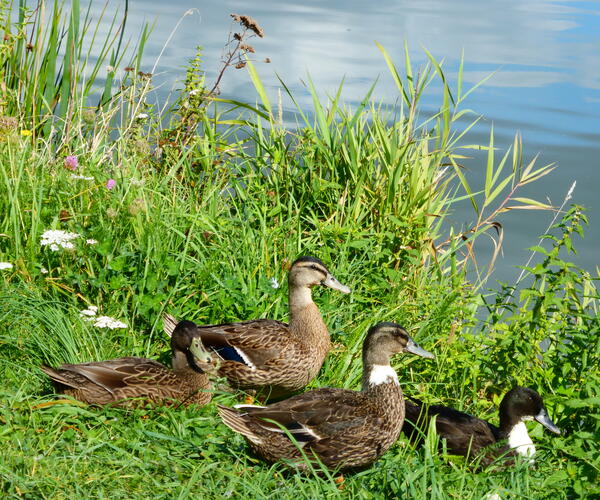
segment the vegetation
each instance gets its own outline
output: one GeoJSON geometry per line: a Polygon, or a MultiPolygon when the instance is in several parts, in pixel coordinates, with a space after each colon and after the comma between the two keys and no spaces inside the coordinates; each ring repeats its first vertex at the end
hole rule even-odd
{"type": "Polygon", "coordinates": [[[273,106],[249,57],[248,38],[258,33],[247,19],[230,49],[220,78],[235,65],[248,70],[261,106],[221,99],[217,83],[207,84],[201,69],[201,53],[191,62],[183,89],[169,113],[159,113],[149,103],[153,75],[141,71],[145,29],[136,48],[123,46],[123,21],[117,16],[105,41],[90,40],[97,27],[74,2],[66,15],[58,5],[47,18],[42,1],[32,13],[23,5],[15,22],[10,21],[11,4],[2,2],[3,41],[0,50],[0,261],[12,264],[0,271],[0,433],[2,437],[1,491],[7,497],[211,497],[337,497],[480,498],[496,493],[503,498],[599,496],[600,352],[597,279],[566,261],[587,220],[580,206],[569,208],[533,251],[539,256],[518,289],[485,290],[488,267],[479,267],[472,248],[483,233],[502,241],[501,213],[511,209],[552,208],[518,196],[518,188],[550,172],[551,167],[523,163],[520,141],[498,159],[492,132],[489,144],[476,147],[487,151],[486,180],[480,191],[470,186],[460,166],[467,130],[457,131],[453,124],[466,114],[461,70],[453,90],[435,59],[417,73],[407,55],[403,76],[382,48],[401,101],[392,111],[372,101],[372,89],[354,110],[342,104],[343,87],[324,103],[310,82],[313,110],[296,109],[297,127],[285,127],[280,106],[273,106]],[[219,392],[207,408],[124,409],[87,407],[55,396],[38,366],[139,354],[167,361],[168,340],[161,330],[160,314],[165,310],[203,324],[259,317],[286,318],[286,266],[299,255],[318,255],[353,292],[349,297],[316,290],[318,303],[336,344],[313,386],[359,387],[361,344],[368,326],[385,319],[407,325],[421,346],[438,354],[436,360],[400,359],[397,366],[405,391],[428,401],[442,402],[495,421],[501,394],[517,383],[535,388],[543,395],[553,419],[566,432],[556,439],[531,426],[538,449],[537,464],[473,473],[463,462],[436,451],[435,436],[429,435],[425,449],[414,449],[402,439],[370,469],[341,478],[331,474],[294,474],[254,459],[243,440],[217,421],[214,402],[232,404],[241,396],[219,392]],[[444,219],[453,203],[466,198],[473,204],[475,224],[460,232],[448,227],[444,219]],[[434,79],[443,87],[439,112],[432,117],[419,116],[419,100],[434,79]],[[79,314],[93,305],[128,327],[100,328],[79,314]],[[103,47],[96,62],[82,51],[94,42],[103,47]],[[47,230],[59,230],[78,235],[63,241],[47,230]]]}

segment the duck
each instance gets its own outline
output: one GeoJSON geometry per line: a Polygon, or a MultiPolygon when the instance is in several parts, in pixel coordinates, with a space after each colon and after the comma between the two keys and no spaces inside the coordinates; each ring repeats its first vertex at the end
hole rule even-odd
{"type": "Polygon", "coordinates": [[[561,434],[560,430],[550,418],[539,393],[530,388],[518,386],[508,391],[500,403],[499,412],[499,427],[471,415],[446,406],[438,405],[426,405],[415,399],[406,399],[406,416],[402,432],[414,443],[419,442],[426,433],[432,417],[436,417],[435,423],[436,431],[440,438],[445,439],[448,453],[474,458],[482,466],[488,466],[500,457],[511,457],[522,456],[532,463],[536,449],[528,433],[525,421],[534,419],[554,434],[561,434]]]}
{"type": "Polygon", "coordinates": [[[403,394],[398,381],[398,376],[390,364],[391,355],[406,352],[429,358],[435,357],[417,345],[404,328],[396,323],[382,322],[372,327],[368,332],[363,344],[362,360],[363,364],[362,389],[358,391],[336,388],[320,388],[265,406],[243,404],[230,407],[218,405],[218,412],[224,424],[234,431],[244,436],[255,453],[261,458],[269,462],[285,461],[290,466],[305,470],[318,460],[328,468],[338,470],[363,468],[374,462],[390,448],[400,434],[405,414],[403,394]]]}
{"type": "Polygon", "coordinates": [[[209,362],[210,354],[204,350],[201,342],[197,337],[197,326],[188,320],[177,323],[171,338],[172,358],[173,370],[154,360],[138,357],[124,357],[105,361],[76,364],[65,364],[55,368],[43,365],[40,369],[50,377],[57,391],[78,400],[91,405],[137,406],[150,404],[155,405],[205,405],[211,400],[210,383],[208,376],[196,365],[209,362]]]}
{"type": "MultiPolygon", "coordinates": [[[[206,349],[213,354],[212,367],[203,367],[214,375],[225,378],[230,386],[255,394],[259,393],[267,399],[280,398],[300,390],[316,377],[331,346],[330,335],[317,306],[313,301],[311,288],[321,285],[346,294],[351,292],[350,288],[339,282],[320,259],[309,256],[303,256],[294,261],[288,273],[289,295],[289,324],[269,318],[222,324],[199,326],[197,331],[206,349]]],[[[165,332],[169,334],[176,321],[171,315],[164,315],[165,332]]]]}

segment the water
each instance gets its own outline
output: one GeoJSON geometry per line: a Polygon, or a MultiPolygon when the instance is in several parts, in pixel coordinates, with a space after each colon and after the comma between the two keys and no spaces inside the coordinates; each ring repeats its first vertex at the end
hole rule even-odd
{"type": "MultiPolygon", "coordinates": [[[[447,73],[454,81],[459,60],[464,49],[465,84],[472,85],[494,71],[495,75],[469,98],[465,106],[486,117],[470,134],[465,143],[487,142],[490,126],[494,126],[497,146],[508,147],[517,131],[522,134],[527,160],[539,153],[538,164],[557,163],[555,172],[524,190],[519,194],[560,205],[573,181],[578,181],[572,200],[587,207],[590,224],[584,240],[575,241],[579,255],[572,260],[592,272],[597,272],[600,238],[600,53],[600,2],[555,0],[496,0],[481,2],[474,0],[430,1],[386,0],[371,2],[352,0],[317,1],[265,0],[258,2],[173,0],[169,2],[150,0],[131,0],[129,30],[134,30],[145,21],[157,22],[146,51],[148,72],[164,48],[157,66],[162,96],[177,86],[176,79],[183,77],[186,61],[194,55],[195,45],[202,45],[209,80],[216,75],[223,46],[231,26],[230,13],[248,14],[256,18],[267,34],[264,39],[253,39],[257,60],[270,57],[272,64],[258,64],[259,72],[275,103],[280,76],[293,91],[302,105],[311,108],[310,98],[303,83],[309,73],[319,91],[333,95],[343,77],[345,81],[343,99],[350,103],[361,100],[374,80],[379,77],[375,98],[393,104],[399,97],[375,41],[380,42],[402,68],[404,41],[408,42],[413,62],[425,63],[424,46],[439,60],[444,58],[447,73]],[[170,34],[180,19],[181,23],[167,44],[170,34]]],[[[553,217],[549,212],[518,211],[501,217],[505,229],[504,254],[499,260],[493,278],[513,283],[520,271],[514,267],[526,263],[529,253],[526,248],[535,244],[553,217]]],[[[257,98],[245,70],[229,70],[220,88],[225,96],[254,102],[257,98]]],[[[479,158],[466,162],[469,180],[476,186],[482,181],[485,163],[479,158]]],[[[468,226],[476,218],[467,204],[457,206],[451,219],[458,225],[468,226]]],[[[432,91],[425,101],[426,112],[439,104],[439,95],[432,91]]],[[[490,248],[481,247],[482,256],[489,255],[490,248]]]]}

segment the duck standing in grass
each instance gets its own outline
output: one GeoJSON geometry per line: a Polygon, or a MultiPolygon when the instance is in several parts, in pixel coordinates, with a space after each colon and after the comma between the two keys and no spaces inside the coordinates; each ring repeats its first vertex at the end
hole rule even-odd
{"type": "MultiPolygon", "coordinates": [[[[267,398],[280,397],[302,389],[317,375],[330,348],[330,334],[312,297],[311,288],[320,285],[345,293],[350,293],[350,289],[338,281],[329,271],[323,262],[316,258],[306,256],[298,259],[292,264],[288,274],[289,292],[289,324],[269,319],[260,319],[241,322],[198,327],[198,333],[206,349],[213,353],[213,371],[218,375],[226,378],[232,386],[246,390],[260,390],[267,398]]],[[[165,331],[169,334],[175,323],[173,316],[165,315],[165,331]]]]}
{"type": "Polygon", "coordinates": [[[153,360],[136,357],[125,357],[106,361],[77,364],[65,364],[56,369],[45,366],[40,367],[52,380],[57,391],[89,404],[102,405],[113,404],[119,406],[132,406],[149,404],[192,404],[203,405],[209,402],[211,398],[209,378],[197,365],[210,361],[210,355],[203,349],[201,341],[197,338],[196,325],[189,321],[182,321],[176,327],[171,338],[172,358],[173,370],[153,360]]]}
{"type": "Polygon", "coordinates": [[[376,325],[369,330],[363,345],[363,376],[362,391],[357,391],[335,388],[324,388],[313,390],[267,406],[237,405],[234,409],[219,405],[219,413],[224,423],[233,430],[245,436],[250,445],[259,456],[268,461],[288,460],[304,470],[308,464],[301,459],[304,453],[310,461],[316,457],[330,469],[342,469],[364,467],[378,459],[396,441],[404,421],[404,400],[396,372],[390,365],[390,358],[394,353],[407,352],[428,358],[435,357],[421,348],[411,339],[405,329],[397,324],[385,322],[376,325]]]}
{"type": "Polygon", "coordinates": [[[553,433],[560,434],[560,430],[551,420],[544,406],[541,396],[533,389],[522,387],[514,387],[504,397],[499,407],[500,427],[495,426],[486,421],[446,406],[436,405],[427,406],[417,400],[406,400],[406,416],[403,431],[413,442],[418,441],[427,433],[430,419],[435,416],[436,433],[447,442],[447,450],[452,454],[471,457],[479,461],[480,465],[487,466],[501,456],[526,456],[531,460],[536,450],[525,425],[525,420],[536,420],[553,433]]]}

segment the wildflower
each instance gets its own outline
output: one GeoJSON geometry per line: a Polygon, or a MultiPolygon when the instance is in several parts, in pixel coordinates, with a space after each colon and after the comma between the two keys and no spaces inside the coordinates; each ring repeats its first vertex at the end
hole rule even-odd
{"type": "Polygon", "coordinates": [[[113,218],[117,217],[118,213],[118,211],[117,211],[111,207],[106,210],[106,215],[111,218],[113,218]]]}
{"type": "Polygon", "coordinates": [[[115,68],[113,66],[109,65],[107,65],[106,70],[109,73],[111,73],[115,71],[115,68]]]}
{"type": "Polygon", "coordinates": [[[106,188],[109,190],[112,190],[116,185],[116,181],[112,178],[108,180],[106,184],[106,188]]]}
{"type": "Polygon", "coordinates": [[[99,307],[93,305],[88,307],[88,308],[81,311],[80,312],[80,317],[85,318],[91,321],[94,318],[90,319],[90,317],[96,316],[98,308],[99,307]]]}
{"type": "Polygon", "coordinates": [[[278,289],[280,286],[279,282],[278,281],[275,277],[271,277],[273,278],[270,278],[270,283],[272,288],[274,289],[278,289]]]}
{"type": "Polygon", "coordinates": [[[139,113],[136,118],[139,120],[144,120],[148,118],[150,116],[146,113],[139,113]]]}
{"type": "Polygon", "coordinates": [[[64,160],[64,167],[70,170],[76,170],[78,166],[78,161],[77,157],[73,155],[68,155],[64,160]]]}
{"type": "Polygon", "coordinates": [[[127,328],[127,324],[124,323],[107,316],[100,316],[96,318],[93,326],[100,328],[119,329],[123,328],[127,328]]]}
{"type": "Polygon", "coordinates": [[[11,263],[7,262],[0,262],[0,270],[11,269],[13,268],[13,265],[11,263]]]}
{"type": "Polygon", "coordinates": [[[94,239],[87,239],[86,242],[87,245],[94,245],[98,243],[98,241],[94,239]]]}
{"type": "Polygon", "coordinates": [[[143,179],[139,179],[131,178],[130,181],[131,185],[136,186],[142,186],[145,184],[145,180],[143,179]]]}
{"type": "Polygon", "coordinates": [[[98,308],[97,306],[88,306],[88,308],[79,312],[80,316],[84,321],[93,322],[93,326],[100,328],[118,329],[119,328],[127,328],[126,324],[115,319],[107,316],[97,316],[98,308]]]}
{"type": "Polygon", "coordinates": [[[57,251],[62,248],[67,249],[73,249],[74,246],[71,240],[78,238],[80,234],[65,231],[61,230],[47,230],[42,234],[40,242],[41,246],[49,246],[52,251],[57,251]]]}
{"type": "Polygon", "coordinates": [[[32,131],[27,129],[24,129],[20,131],[21,136],[27,137],[32,135],[32,131]]]}
{"type": "Polygon", "coordinates": [[[85,176],[83,175],[71,174],[71,178],[73,179],[84,180],[94,180],[94,178],[92,177],[85,176]]]}
{"type": "Polygon", "coordinates": [[[43,274],[48,274],[48,270],[46,268],[42,267],[40,269],[40,273],[43,274]]]}

